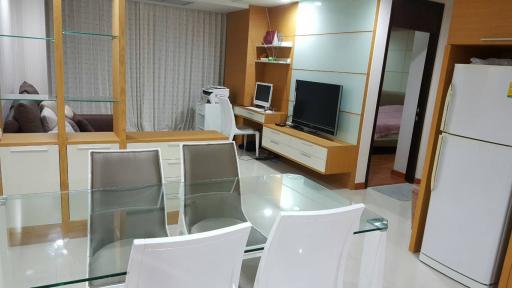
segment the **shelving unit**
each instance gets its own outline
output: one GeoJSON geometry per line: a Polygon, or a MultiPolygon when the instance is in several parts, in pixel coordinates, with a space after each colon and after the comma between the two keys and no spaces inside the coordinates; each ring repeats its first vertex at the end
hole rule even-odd
{"type": "Polygon", "coordinates": [[[275,44],[277,45],[271,44],[269,45],[263,44],[258,45],[255,47],[260,48],[292,48],[293,46],[293,44],[291,43],[283,43],[281,44],[275,44]]]}

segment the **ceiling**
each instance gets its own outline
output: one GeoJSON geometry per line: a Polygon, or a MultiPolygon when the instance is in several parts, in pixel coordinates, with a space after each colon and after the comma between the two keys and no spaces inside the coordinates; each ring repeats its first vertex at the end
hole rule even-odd
{"type": "Polygon", "coordinates": [[[250,5],[265,6],[269,7],[281,5],[285,4],[290,3],[297,0],[131,0],[138,2],[145,2],[163,5],[166,5],[185,8],[202,10],[225,13],[246,9],[250,5]]]}

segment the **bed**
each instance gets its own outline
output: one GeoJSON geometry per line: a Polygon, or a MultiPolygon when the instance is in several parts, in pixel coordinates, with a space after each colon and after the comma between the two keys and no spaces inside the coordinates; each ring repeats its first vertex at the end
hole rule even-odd
{"type": "Polygon", "coordinates": [[[379,107],[374,137],[374,147],[396,147],[398,140],[403,109],[404,93],[399,93],[387,91],[382,91],[382,95],[379,107]]]}

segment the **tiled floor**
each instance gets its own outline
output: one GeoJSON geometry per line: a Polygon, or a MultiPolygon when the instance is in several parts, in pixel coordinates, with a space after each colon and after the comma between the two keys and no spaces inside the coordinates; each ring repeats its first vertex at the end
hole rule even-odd
{"type": "MultiPolygon", "coordinates": [[[[363,203],[370,209],[389,220],[389,228],[387,237],[386,258],[384,284],[384,288],[441,288],[464,287],[464,286],[440,273],[419,261],[417,256],[408,252],[411,222],[411,202],[398,201],[375,191],[367,190],[334,189],[334,191],[358,203],[363,203]]],[[[239,163],[241,176],[258,175],[264,175],[280,173],[290,173],[301,174],[301,172],[279,160],[255,161],[241,151],[239,163]]],[[[345,279],[345,288],[357,288],[356,282],[359,272],[356,265],[349,265],[358,263],[360,256],[360,249],[363,238],[357,236],[353,244],[354,250],[349,257],[345,279]]],[[[322,183],[327,187],[329,185],[322,183]]]]}
{"type": "MultiPolygon", "coordinates": [[[[333,191],[350,199],[354,202],[365,203],[368,208],[389,220],[389,228],[387,239],[384,287],[389,288],[412,288],[416,287],[435,288],[463,287],[463,286],[423,264],[418,260],[416,255],[409,253],[407,249],[410,233],[410,202],[398,201],[379,193],[368,190],[353,191],[345,189],[334,189],[333,191]]],[[[67,239],[60,244],[59,240],[50,246],[41,244],[12,248],[9,254],[16,259],[8,260],[12,267],[3,267],[10,276],[27,281],[22,287],[27,287],[32,283],[50,282],[57,278],[72,278],[78,275],[86,275],[86,268],[83,260],[85,256],[87,243],[85,238],[67,239]],[[49,256],[55,257],[55,265],[49,267],[43,259],[49,256]]],[[[242,176],[288,173],[302,174],[298,170],[277,159],[265,161],[257,161],[241,151],[239,165],[242,176]]],[[[364,233],[355,237],[347,264],[344,288],[356,288],[359,275],[359,264],[364,233]]],[[[84,283],[64,287],[85,287],[84,283]]],[[[2,286],[0,278],[0,288],[7,288],[2,286]]]]}

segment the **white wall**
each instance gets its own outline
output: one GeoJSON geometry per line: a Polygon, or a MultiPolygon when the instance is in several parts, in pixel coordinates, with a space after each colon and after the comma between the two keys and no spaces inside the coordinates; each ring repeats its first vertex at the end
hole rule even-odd
{"type": "MultiPolygon", "coordinates": [[[[371,139],[379,89],[380,81],[380,74],[382,70],[387,33],[389,25],[391,6],[391,0],[382,0],[379,14],[379,18],[377,30],[377,36],[374,48],[374,54],[372,60],[368,90],[364,114],[365,116],[363,122],[356,174],[356,183],[364,183],[366,175],[366,171],[370,149],[371,139]]],[[[439,40],[429,97],[423,130],[416,174],[417,178],[421,176],[428,140],[435,100],[443,58],[445,45],[446,46],[453,5],[453,0],[436,0],[436,2],[444,3],[445,5],[443,20],[439,40]]]]}
{"type": "MultiPolygon", "coordinates": [[[[31,83],[36,87],[41,94],[48,94],[48,85],[46,41],[40,40],[20,39],[0,37],[0,88],[2,94],[9,93],[18,93],[20,84],[24,81],[31,83]]],[[[26,0],[0,0],[0,34],[8,34],[43,37],[46,35],[44,1],[26,0]]]]}
{"type": "Polygon", "coordinates": [[[415,122],[416,112],[421,85],[424,67],[430,34],[423,32],[415,31],[413,41],[408,77],[406,81],[405,98],[396,153],[394,166],[394,170],[405,173],[407,166],[413,130],[415,122]]]}

